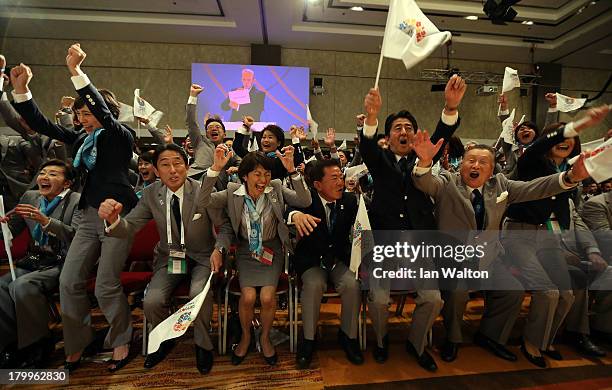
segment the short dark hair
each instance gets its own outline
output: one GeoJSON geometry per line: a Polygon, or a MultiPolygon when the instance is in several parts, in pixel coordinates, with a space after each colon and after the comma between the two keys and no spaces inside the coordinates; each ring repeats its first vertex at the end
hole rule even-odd
{"type": "Polygon", "coordinates": [[[496,152],[494,148],[489,145],[483,144],[477,144],[465,151],[467,153],[468,151],[476,149],[485,150],[489,151],[492,157],[492,161],[494,165],[496,161],[496,152]]]}
{"type": "Polygon", "coordinates": [[[74,168],[69,164],[62,160],[58,159],[51,159],[40,165],[39,173],[44,168],[50,166],[57,166],[63,168],[64,172],[65,179],[74,182],[76,175],[74,168]]]}
{"type": "Polygon", "coordinates": [[[267,125],[262,131],[262,136],[265,131],[270,131],[277,139],[279,144],[278,149],[282,148],[284,145],[285,139],[284,132],[282,128],[276,125],[267,125]]]}
{"type": "Polygon", "coordinates": [[[253,171],[259,166],[263,167],[265,170],[272,171],[274,167],[274,162],[273,158],[267,157],[263,152],[259,151],[255,151],[247,153],[243,158],[238,168],[237,173],[241,181],[244,182],[243,177],[248,175],[249,173],[253,171]]]}
{"type": "Polygon", "coordinates": [[[138,159],[153,164],[154,158],[155,150],[148,150],[143,152],[139,155],[138,159]]]}
{"type": "Polygon", "coordinates": [[[215,116],[207,119],[205,123],[205,129],[207,129],[208,125],[213,122],[218,122],[221,126],[225,134],[226,131],[225,126],[223,122],[219,117],[215,116]]]}
{"type": "Polygon", "coordinates": [[[396,119],[403,118],[407,119],[411,122],[414,132],[416,132],[418,128],[418,124],[415,118],[409,111],[405,110],[398,111],[400,112],[390,114],[386,119],[385,124],[385,136],[388,136],[390,133],[392,124],[396,119]]]}
{"type": "Polygon", "coordinates": [[[187,154],[183,148],[173,143],[167,143],[169,144],[160,145],[156,148],[153,154],[152,162],[157,169],[157,164],[161,153],[165,151],[173,151],[178,153],[182,158],[186,166],[188,166],[188,158],[187,154]]]}
{"type": "Polygon", "coordinates": [[[540,130],[538,126],[533,122],[529,121],[525,121],[515,127],[514,132],[514,137],[517,142],[518,142],[517,135],[518,131],[523,127],[527,127],[532,129],[533,131],[534,129],[535,135],[534,140],[539,137],[540,133],[540,130]]]}
{"type": "Polygon", "coordinates": [[[313,185],[315,181],[321,181],[325,175],[325,168],[332,167],[336,167],[341,168],[339,161],[334,159],[329,159],[325,160],[320,160],[316,161],[313,167],[309,172],[309,178],[313,185]]]}
{"type": "MultiPolygon", "coordinates": [[[[120,106],[118,101],[115,95],[112,91],[105,89],[98,89],[98,91],[102,97],[106,105],[111,113],[115,119],[119,118],[120,106]]],[[[73,106],[75,110],[83,108],[86,104],[84,99],[80,95],[76,98],[73,106]]]]}

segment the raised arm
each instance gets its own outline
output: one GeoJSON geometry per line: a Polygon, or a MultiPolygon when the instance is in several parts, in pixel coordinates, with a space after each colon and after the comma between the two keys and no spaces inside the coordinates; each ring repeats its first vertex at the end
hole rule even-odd
{"type": "Polygon", "coordinates": [[[75,143],[80,134],[72,128],[68,128],[57,124],[47,118],[39,109],[33,99],[28,85],[33,76],[31,69],[27,65],[21,64],[11,69],[11,83],[14,88],[13,93],[14,108],[21,116],[25,121],[29,127],[40,133],[69,144],[75,143]]]}
{"type": "Polygon", "coordinates": [[[76,43],[69,47],[66,59],[67,68],[72,76],[71,79],[76,90],[91,112],[104,128],[107,131],[111,132],[113,135],[121,137],[132,143],[134,141],[132,133],[118,121],[109,109],[101,95],[96,88],[90,81],[86,74],[82,71],[80,66],[86,57],[86,53],[81,49],[80,44],[76,43]]]}

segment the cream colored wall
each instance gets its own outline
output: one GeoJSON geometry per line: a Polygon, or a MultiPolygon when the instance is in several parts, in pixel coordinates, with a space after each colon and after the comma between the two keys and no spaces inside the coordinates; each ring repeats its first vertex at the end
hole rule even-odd
{"type": "MultiPolygon", "coordinates": [[[[140,88],[145,98],[167,115],[161,121],[179,129],[184,127],[184,106],[189,91],[191,62],[246,64],[250,63],[250,46],[223,46],[101,41],[81,41],[88,55],[84,68],[96,86],[110,88],[124,102],[131,103],[134,89],[140,88]]],[[[311,78],[322,77],[326,93],[321,96],[310,95],[311,112],[321,128],[334,127],[345,137],[351,138],[354,130],[354,116],[361,111],[365,94],[374,83],[379,58],[377,54],[295,49],[285,48],[282,52],[282,65],[310,67],[311,78]]],[[[38,103],[47,115],[52,115],[57,108],[60,96],[74,93],[65,65],[65,52],[71,41],[15,38],[5,38],[1,43],[0,52],[6,56],[9,64],[21,62],[31,65],[34,72],[31,88],[38,103]]],[[[401,61],[384,59],[380,87],[383,98],[381,121],[388,113],[407,108],[414,114],[422,128],[433,130],[444,104],[442,92],[430,93],[431,82],[418,80],[420,70],[428,68],[444,68],[446,59],[426,59],[411,71],[406,71],[401,61]]],[[[495,139],[499,131],[499,123],[496,117],[496,96],[476,96],[477,85],[470,85],[460,110],[463,122],[457,134],[463,138],[495,139]]],[[[602,87],[607,77],[607,72],[582,69],[568,68],[563,71],[563,92],[577,96],[584,91],[590,93],[602,87]]],[[[501,72],[506,64],[502,63],[453,60],[451,64],[461,70],[501,72]]],[[[519,115],[524,113],[529,119],[531,97],[520,97],[518,90],[509,93],[510,107],[516,107],[519,115]]],[[[529,72],[529,64],[513,64],[521,72],[529,72]]],[[[586,138],[593,138],[589,132],[586,138]]]]}

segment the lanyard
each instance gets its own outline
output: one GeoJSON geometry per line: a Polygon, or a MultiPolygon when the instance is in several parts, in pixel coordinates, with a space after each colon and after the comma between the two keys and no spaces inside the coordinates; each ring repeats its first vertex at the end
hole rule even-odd
{"type": "MultiPolygon", "coordinates": [[[[168,193],[167,191],[166,200],[166,229],[168,246],[170,247],[172,245],[171,224],[170,220],[171,216],[171,202],[172,196],[170,196],[170,200],[168,200],[168,193]]],[[[180,243],[182,249],[185,245],[185,241],[184,232],[185,230],[182,216],[181,214],[181,222],[183,226],[181,228],[180,239],[180,243]]],[[[182,214],[182,209],[180,213],[182,214]]]]}

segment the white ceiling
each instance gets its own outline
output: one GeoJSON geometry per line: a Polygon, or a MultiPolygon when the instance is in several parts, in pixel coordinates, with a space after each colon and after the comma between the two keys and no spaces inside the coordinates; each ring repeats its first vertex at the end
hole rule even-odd
{"type": "MultiPolygon", "coordinates": [[[[266,43],[295,48],[325,49],[374,53],[380,50],[389,0],[155,0],[137,1],[115,0],[0,0],[0,31],[3,37],[28,37],[70,39],[119,40],[153,42],[237,44],[266,43]],[[352,6],[364,7],[364,12],[351,11],[352,6]]],[[[418,5],[439,29],[453,32],[451,58],[511,62],[554,62],[569,66],[612,69],[612,0],[524,0],[513,7],[520,13],[515,21],[505,26],[493,25],[482,12],[482,0],[417,0],[418,5]],[[477,15],[480,19],[474,22],[464,19],[465,15],[477,15]],[[534,25],[520,24],[525,20],[532,20],[534,25]],[[533,59],[530,49],[534,46],[533,59]]],[[[445,56],[444,49],[434,55],[445,56]]]]}

